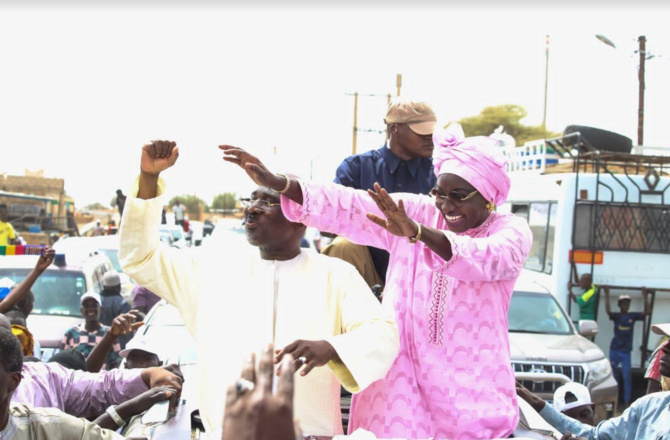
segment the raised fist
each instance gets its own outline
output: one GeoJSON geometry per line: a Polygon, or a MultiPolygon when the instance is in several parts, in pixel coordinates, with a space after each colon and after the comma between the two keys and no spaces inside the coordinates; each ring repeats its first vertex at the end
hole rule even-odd
{"type": "Polygon", "coordinates": [[[148,144],[144,145],[142,149],[141,166],[142,173],[153,175],[157,175],[174,165],[179,155],[179,150],[175,142],[156,140],[148,144]]]}

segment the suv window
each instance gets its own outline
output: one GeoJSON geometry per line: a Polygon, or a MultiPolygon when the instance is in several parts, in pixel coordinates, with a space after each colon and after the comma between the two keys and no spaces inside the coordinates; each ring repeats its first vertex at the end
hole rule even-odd
{"type": "Polygon", "coordinates": [[[570,323],[552,295],[529,292],[515,291],[513,294],[508,313],[509,332],[513,332],[547,334],[571,334],[573,333],[570,323]]]}
{"type": "MultiPolygon", "coordinates": [[[[35,300],[33,314],[40,315],[48,315],[81,316],[80,307],[80,298],[86,291],[86,282],[83,273],[74,271],[56,270],[46,270],[37,280],[32,289],[35,296],[35,300]]],[[[0,278],[7,277],[18,283],[24,279],[29,273],[31,269],[0,269],[0,278]]]]}

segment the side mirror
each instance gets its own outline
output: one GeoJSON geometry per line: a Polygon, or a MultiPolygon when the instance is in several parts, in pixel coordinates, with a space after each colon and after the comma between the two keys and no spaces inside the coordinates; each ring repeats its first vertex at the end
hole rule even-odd
{"type": "Polygon", "coordinates": [[[598,332],[598,324],[593,320],[579,320],[579,334],[587,338],[595,337],[598,332]]]}

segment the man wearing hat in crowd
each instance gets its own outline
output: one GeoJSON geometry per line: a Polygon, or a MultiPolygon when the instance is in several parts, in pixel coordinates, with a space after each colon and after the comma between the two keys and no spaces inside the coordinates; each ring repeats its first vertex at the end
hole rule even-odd
{"type": "MultiPolygon", "coordinates": [[[[546,404],[542,399],[517,384],[517,391],[520,397],[524,398],[546,421],[560,432],[565,434],[561,440],[572,440],[576,438],[592,440],[601,439],[625,440],[648,439],[667,439],[670,432],[670,392],[660,392],[649,394],[635,401],[621,416],[602,421],[596,426],[589,426],[571,418],[560,412],[556,408],[546,404]]],[[[662,377],[670,377],[670,346],[666,345],[661,354],[660,369],[662,377]]],[[[658,335],[670,336],[670,323],[653,325],[651,330],[658,335]]]]}
{"type": "MultiPolygon", "coordinates": [[[[119,274],[116,271],[112,270],[105,273],[103,277],[103,289],[101,292],[102,309],[100,317],[100,322],[105,325],[111,327],[114,319],[118,316],[129,312],[131,308],[127,301],[121,295],[121,282],[119,274]]],[[[127,342],[132,338],[133,333],[120,335],[119,340],[122,349],[126,347],[127,342]]]]}
{"type": "Polygon", "coordinates": [[[632,352],[633,331],[635,321],[643,321],[650,313],[650,309],[647,297],[647,293],[646,289],[642,288],[642,295],[644,303],[644,310],[642,313],[636,312],[629,312],[631,301],[630,295],[621,295],[618,300],[619,312],[613,313],[610,307],[610,295],[609,288],[604,287],[606,312],[611,320],[614,321],[614,336],[611,341],[610,346],[610,361],[613,369],[621,365],[622,371],[622,377],[624,392],[624,402],[625,406],[630,405],[632,396],[631,351],[632,352]]]}
{"type": "MultiPolygon", "coordinates": [[[[434,148],[432,138],[437,119],[430,105],[424,102],[401,100],[394,100],[389,106],[385,118],[387,142],[381,148],[348,157],[338,166],[334,182],[351,188],[363,190],[373,190],[375,181],[390,193],[402,192],[427,195],[436,184],[437,179],[433,171],[432,155],[434,148]]],[[[339,236],[334,243],[324,249],[323,253],[349,262],[355,266],[370,286],[384,283],[389,260],[389,252],[368,246],[370,257],[364,247],[354,244],[339,236]]]]}
{"type": "MultiPolygon", "coordinates": [[[[86,358],[93,349],[103,338],[110,328],[100,322],[101,308],[101,300],[99,295],[94,292],[88,292],[81,297],[81,312],[85,319],[85,322],[67,330],[60,344],[60,350],[74,348],[82,352],[86,358]]],[[[117,368],[121,361],[119,354],[121,348],[118,342],[115,342],[105,360],[105,365],[106,369],[117,368]]]]}
{"type": "Polygon", "coordinates": [[[662,391],[670,391],[670,375],[663,373],[661,363],[666,363],[666,370],[670,365],[670,359],[664,358],[664,353],[670,353],[670,323],[658,324],[652,326],[652,331],[657,334],[663,337],[662,341],[652,354],[649,361],[649,366],[644,377],[648,380],[647,394],[662,391]]]}
{"type": "MultiPolygon", "coordinates": [[[[646,394],[648,394],[660,391],[670,391],[670,377],[664,377],[660,371],[660,363],[663,351],[666,347],[670,347],[670,332],[662,333],[655,332],[664,337],[652,354],[649,359],[649,365],[645,373],[645,377],[648,381],[648,384],[646,394]]],[[[656,325],[657,330],[661,328],[661,325],[656,325]]]]}
{"type": "Polygon", "coordinates": [[[125,368],[128,369],[146,368],[153,367],[159,367],[163,365],[157,345],[151,341],[146,337],[140,337],[138,336],[130,341],[125,349],[120,352],[120,356],[125,359],[125,368]]]}
{"type": "Polygon", "coordinates": [[[562,413],[587,425],[594,426],[595,409],[595,405],[592,401],[588,388],[580,383],[576,382],[571,382],[558,387],[554,393],[553,401],[555,409],[562,413]]]}

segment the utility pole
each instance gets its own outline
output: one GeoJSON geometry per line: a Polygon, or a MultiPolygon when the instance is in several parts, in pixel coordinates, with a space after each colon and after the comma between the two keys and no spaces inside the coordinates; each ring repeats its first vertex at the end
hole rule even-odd
{"type": "Polygon", "coordinates": [[[355,93],[354,94],[354,111],[353,132],[353,133],[352,155],[356,155],[357,139],[357,134],[358,130],[357,123],[357,118],[358,96],[358,92],[357,92],[355,93]]]}
{"type": "Polygon", "coordinates": [[[400,97],[400,93],[402,82],[402,76],[401,74],[397,74],[397,79],[396,83],[397,87],[397,94],[396,96],[400,97]]]}
{"type": "Polygon", "coordinates": [[[638,117],[638,127],[637,131],[638,137],[638,145],[643,146],[644,117],[644,102],[645,80],[645,71],[646,49],[646,36],[639,36],[638,40],[639,42],[639,55],[640,57],[638,73],[639,85],[639,94],[638,117]]]}
{"type": "Polygon", "coordinates": [[[547,33],[546,37],[545,60],[545,80],[544,101],[544,105],[542,125],[544,131],[546,132],[546,120],[547,106],[548,84],[548,77],[549,55],[549,47],[550,37],[547,33]]]}

